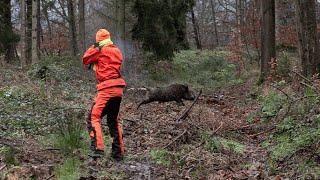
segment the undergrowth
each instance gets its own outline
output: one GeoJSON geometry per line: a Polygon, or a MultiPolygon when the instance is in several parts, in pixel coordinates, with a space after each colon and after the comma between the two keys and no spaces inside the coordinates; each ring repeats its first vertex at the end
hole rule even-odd
{"type": "Polygon", "coordinates": [[[281,92],[278,93],[274,91],[269,92],[269,94],[260,98],[261,108],[262,109],[260,115],[263,119],[269,119],[274,116],[273,121],[277,121],[274,125],[275,127],[273,133],[271,133],[267,140],[262,143],[262,147],[266,148],[269,152],[269,168],[275,173],[279,171],[281,172],[289,167],[301,174],[301,178],[305,179],[306,178],[317,179],[320,177],[319,164],[319,156],[316,152],[320,152],[320,112],[319,107],[320,97],[315,91],[310,88],[306,88],[302,97],[294,94],[290,94],[290,100],[281,92]],[[282,115],[277,116],[275,115],[282,111],[282,115]],[[302,168],[307,165],[309,169],[302,168]]]}
{"type": "Polygon", "coordinates": [[[224,138],[222,137],[218,137],[210,135],[208,132],[201,132],[200,134],[201,140],[206,144],[204,144],[206,149],[214,153],[223,152],[221,151],[226,150],[233,153],[241,155],[244,151],[245,149],[245,145],[233,140],[224,138]]]}
{"type": "MultiPolygon", "coordinates": [[[[0,79],[2,80],[0,88],[0,114],[1,124],[0,136],[10,139],[19,139],[24,140],[31,137],[36,137],[47,148],[57,148],[63,153],[69,157],[77,152],[87,155],[89,146],[88,134],[85,129],[84,118],[85,107],[87,106],[86,101],[91,98],[95,92],[95,82],[89,80],[93,74],[81,69],[79,61],[69,57],[45,57],[39,64],[35,64],[23,70],[0,69],[0,79]]],[[[80,173],[79,166],[81,163],[75,159],[67,159],[63,164],[55,169],[55,177],[58,179],[78,179],[80,173]]],[[[7,164],[15,164],[13,151],[6,150],[1,155],[8,154],[7,164]]]]}
{"type": "Polygon", "coordinates": [[[14,148],[10,147],[4,147],[0,148],[0,154],[3,154],[4,156],[2,160],[4,162],[9,165],[19,165],[19,163],[15,156],[16,150],[14,148]]]}
{"type": "Polygon", "coordinates": [[[66,159],[63,164],[55,168],[54,173],[56,178],[60,180],[64,180],[79,179],[81,174],[81,169],[80,167],[82,163],[78,160],[73,158],[68,158],[70,159],[66,159]]]}
{"type": "Polygon", "coordinates": [[[150,155],[152,159],[155,163],[160,165],[167,166],[167,167],[170,166],[172,159],[170,152],[166,150],[162,149],[153,149],[150,151],[150,155]]]}
{"type": "Polygon", "coordinates": [[[147,85],[154,86],[161,84],[168,84],[174,82],[183,83],[187,83],[196,89],[213,90],[222,87],[242,83],[243,81],[239,74],[237,74],[237,68],[235,64],[229,63],[226,59],[227,54],[228,56],[228,51],[201,51],[185,50],[187,51],[182,51],[176,54],[172,61],[153,61],[149,59],[146,63],[146,68],[149,73],[149,77],[147,79],[147,85]]]}

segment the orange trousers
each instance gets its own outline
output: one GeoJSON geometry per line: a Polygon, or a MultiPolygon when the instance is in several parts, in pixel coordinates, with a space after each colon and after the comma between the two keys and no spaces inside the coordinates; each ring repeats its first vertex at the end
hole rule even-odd
{"type": "Polygon", "coordinates": [[[120,123],[119,115],[119,111],[122,97],[123,93],[123,87],[109,87],[98,91],[98,93],[95,97],[93,105],[90,113],[89,113],[86,121],[91,141],[91,150],[97,150],[104,151],[104,145],[102,129],[101,124],[101,119],[107,114],[107,124],[109,128],[110,134],[113,139],[112,146],[112,155],[115,156],[124,155],[124,150],[123,135],[120,123]]]}

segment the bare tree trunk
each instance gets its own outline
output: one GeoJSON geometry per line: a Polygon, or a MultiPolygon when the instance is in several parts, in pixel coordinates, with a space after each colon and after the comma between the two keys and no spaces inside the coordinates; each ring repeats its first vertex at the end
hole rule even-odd
{"type": "Polygon", "coordinates": [[[20,0],[20,9],[21,23],[21,27],[20,31],[21,31],[20,37],[21,45],[21,55],[20,59],[21,67],[24,68],[27,64],[27,57],[26,44],[27,46],[26,37],[26,20],[27,22],[26,13],[26,1],[24,0],[20,0]]]}
{"type": "MultiPolygon", "coordinates": [[[[48,6],[47,4],[43,4],[43,11],[44,17],[46,21],[48,28],[49,40],[52,40],[52,32],[51,23],[49,19],[48,10],[48,6]]],[[[45,3],[44,1],[41,2],[45,3]]]]}
{"type": "Polygon", "coordinates": [[[44,16],[47,26],[49,39],[49,40],[50,41],[45,43],[47,44],[44,48],[44,52],[48,55],[48,54],[52,52],[50,52],[52,40],[52,29],[51,24],[48,13],[49,4],[47,2],[43,1],[42,2],[42,12],[44,16]],[[48,44],[49,42],[49,45],[48,44]]]}
{"type": "MultiPolygon", "coordinates": [[[[6,28],[6,30],[10,36],[14,36],[14,33],[12,29],[11,14],[11,5],[10,0],[4,0],[4,12],[3,17],[5,25],[4,23],[4,25],[6,28]]],[[[8,63],[15,58],[15,43],[13,42],[9,42],[11,43],[6,43],[2,46],[4,46],[5,54],[5,61],[8,63]]]]}
{"type": "Polygon", "coordinates": [[[126,39],[126,29],[125,20],[126,16],[125,15],[126,11],[125,0],[120,0],[120,20],[119,24],[120,30],[120,38],[122,42],[122,50],[125,58],[126,52],[126,45],[125,47],[126,39]]]}
{"type": "Polygon", "coordinates": [[[79,39],[80,47],[79,47],[81,52],[84,52],[86,50],[85,39],[85,4],[84,0],[79,0],[78,8],[79,14],[79,39]]]}
{"type": "Polygon", "coordinates": [[[244,36],[242,30],[242,28],[244,24],[244,0],[236,0],[236,13],[237,25],[238,33],[237,31],[238,35],[238,44],[240,45],[242,44],[243,36],[244,36]]]}
{"type": "Polygon", "coordinates": [[[199,28],[194,12],[193,8],[191,11],[191,13],[193,26],[194,32],[194,36],[197,48],[198,49],[202,49],[201,40],[201,38],[199,32],[199,28]]]}
{"type": "Polygon", "coordinates": [[[41,21],[40,10],[41,9],[40,6],[40,0],[36,0],[38,1],[37,4],[37,42],[38,56],[40,60],[40,46],[41,44],[40,37],[42,33],[41,21]]]}
{"type": "Polygon", "coordinates": [[[26,33],[26,50],[27,64],[31,64],[32,62],[32,0],[26,0],[27,6],[27,13],[26,26],[27,24],[26,33]]]}
{"type": "Polygon", "coordinates": [[[299,52],[301,60],[302,71],[305,76],[311,76],[317,73],[317,70],[319,70],[320,61],[319,52],[319,44],[317,34],[316,12],[315,9],[315,0],[295,0],[296,6],[296,10],[297,26],[299,42],[299,52]]]}
{"type": "Polygon", "coordinates": [[[68,0],[67,4],[68,10],[68,14],[69,32],[69,41],[73,57],[78,55],[78,49],[76,33],[75,18],[74,13],[74,9],[73,0],[68,0]]]}
{"type": "Polygon", "coordinates": [[[32,0],[32,64],[37,63],[39,62],[38,45],[38,39],[37,41],[38,33],[38,20],[37,16],[38,14],[38,10],[37,5],[38,7],[39,0],[32,0]]]}
{"type": "Polygon", "coordinates": [[[261,32],[261,65],[260,63],[261,69],[260,82],[262,83],[269,74],[270,70],[270,63],[272,59],[276,58],[275,43],[275,0],[261,0],[261,14],[262,19],[261,32]]]}
{"type": "Polygon", "coordinates": [[[216,45],[217,46],[219,46],[219,40],[217,26],[216,18],[216,14],[215,7],[216,7],[215,0],[212,0],[210,1],[211,5],[212,12],[213,22],[214,34],[216,45]]]}
{"type": "Polygon", "coordinates": [[[125,51],[126,30],[125,23],[125,14],[126,12],[125,8],[126,8],[125,4],[125,0],[115,0],[116,10],[115,9],[116,19],[116,40],[118,45],[122,51],[125,57],[126,52],[125,51]]]}

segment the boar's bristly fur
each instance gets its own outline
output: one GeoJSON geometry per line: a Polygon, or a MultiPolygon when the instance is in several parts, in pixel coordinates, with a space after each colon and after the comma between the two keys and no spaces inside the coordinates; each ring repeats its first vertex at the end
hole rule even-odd
{"type": "Polygon", "coordinates": [[[154,88],[149,89],[149,91],[146,98],[138,105],[137,110],[141,105],[150,103],[156,101],[160,102],[164,102],[175,101],[180,104],[184,104],[183,103],[182,99],[189,100],[194,100],[195,97],[193,91],[189,89],[188,85],[178,84],[173,84],[166,87],[154,88]]]}

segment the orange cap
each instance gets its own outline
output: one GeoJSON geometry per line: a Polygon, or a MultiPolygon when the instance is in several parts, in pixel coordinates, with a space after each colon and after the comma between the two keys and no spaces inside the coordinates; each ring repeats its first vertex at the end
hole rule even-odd
{"type": "Polygon", "coordinates": [[[96,34],[96,42],[99,42],[104,40],[110,38],[110,35],[109,31],[108,31],[105,29],[100,29],[96,34]]]}

